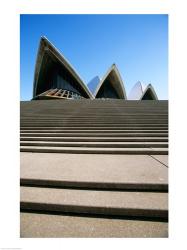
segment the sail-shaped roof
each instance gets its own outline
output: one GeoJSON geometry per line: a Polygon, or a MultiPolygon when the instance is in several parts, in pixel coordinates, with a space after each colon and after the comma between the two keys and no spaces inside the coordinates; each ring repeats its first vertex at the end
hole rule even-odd
{"type": "Polygon", "coordinates": [[[139,100],[142,95],[142,94],[144,90],[144,86],[139,80],[133,87],[131,90],[131,91],[128,97],[129,100],[139,100]]]}
{"type": "Polygon", "coordinates": [[[146,87],[146,85],[139,81],[134,85],[134,86],[131,91],[128,97],[129,100],[158,100],[158,98],[154,89],[152,85],[150,84],[149,83],[146,87]]]}
{"type": "Polygon", "coordinates": [[[154,89],[152,85],[150,84],[148,84],[141,97],[140,100],[158,100],[158,98],[154,89]]]}
{"type": "Polygon", "coordinates": [[[94,97],[78,74],[72,66],[67,60],[55,47],[46,37],[41,37],[35,68],[34,80],[33,89],[33,99],[37,96],[50,89],[61,89],[70,90],[71,92],[81,96],[81,97],[94,99],[94,97]]]}
{"type": "Polygon", "coordinates": [[[95,98],[109,98],[122,99],[126,99],[126,95],[122,79],[118,70],[115,64],[113,64],[109,69],[104,76],[100,81],[98,84],[94,93],[95,98]]]}

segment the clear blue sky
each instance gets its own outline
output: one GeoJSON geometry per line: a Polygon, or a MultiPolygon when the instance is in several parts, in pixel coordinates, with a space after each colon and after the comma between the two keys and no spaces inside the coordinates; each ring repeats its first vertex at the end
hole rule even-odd
{"type": "Polygon", "coordinates": [[[35,62],[39,43],[41,36],[46,36],[60,51],[68,60],[75,69],[86,84],[96,75],[102,78],[112,63],[116,63],[122,77],[126,90],[127,96],[135,83],[139,80],[145,83],[152,83],[157,93],[159,99],[168,99],[168,15],[20,15],[20,38],[21,88],[21,100],[30,100],[32,96],[33,82],[35,62]]]}

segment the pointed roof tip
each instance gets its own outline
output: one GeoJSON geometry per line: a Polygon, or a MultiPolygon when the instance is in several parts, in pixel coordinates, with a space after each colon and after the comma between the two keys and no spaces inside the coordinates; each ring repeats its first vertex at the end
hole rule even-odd
{"type": "Polygon", "coordinates": [[[113,63],[111,67],[109,69],[113,70],[117,70],[119,74],[119,70],[118,67],[116,63],[113,63]]]}
{"type": "Polygon", "coordinates": [[[139,80],[135,83],[138,84],[142,84],[140,80],[139,80]]]}
{"type": "Polygon", "coordinates": [[[46,50],[47,49],[49,49],[47,48],[51,46],[53,50],[55,50],[60,54],[61,54],[58,50],[54,45],[53,43],[49,41],[49,39],[45,36],[41,36],[40,38],[39,47],[40,47],[44,46],[46,50]]]}
{"type": "Polygon", "coordinates": [[[154,86],[150,83],[146,86],[152,87],[154,86]]]}
{"type": "Polygon", "coordinates": [[[133,88],[137,88],[138,87],[142,89],[142,83],[139,79],[134,85],[132,88],[133,90],[133,88]]]}
{"type": "MultiPolygon", "coordinates": [[[[49,46],[51,46],[53,49],[54,50],[59,54],[61,54],[59,55],[65,58],[62,54],[52,42],[45,36],[41,36],[40,40],[40,44],[44,43],[44,45],[49,46]]],[[[66,61],[68,61],[67,58],[66,61]]]]}
{"type": "Polygon", "coordinates": [[[49,41],[47,37],[42,35],[40,38],[40,42],[47,41],[45,42],[49,42],[49,41]]]}
{"type": "Polygon", "coordinates": [[[46,35],[43,35],[42,34],[41,39],[46,40],[49,42],[50,42],[50,41],[46,35]]]}
{"type": "Polygon", "coordinates": [[[150,83],[146,85],[146,89],[151,88],[155,89],[154,88],[153,85],[150,83]]]}

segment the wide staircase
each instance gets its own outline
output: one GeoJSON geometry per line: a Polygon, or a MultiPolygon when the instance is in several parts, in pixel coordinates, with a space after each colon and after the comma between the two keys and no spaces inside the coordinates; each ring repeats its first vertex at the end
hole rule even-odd
{"type": "Polygon", "coordinates": [[[21,133],[20,137],[21,149],[21,237],[168,237],[168,163],[167,159],[168,149],[168,101],[136,101],[114,100],[91,100],[85,99],[83,100],[44,100],[21,102],[21,133]]]}

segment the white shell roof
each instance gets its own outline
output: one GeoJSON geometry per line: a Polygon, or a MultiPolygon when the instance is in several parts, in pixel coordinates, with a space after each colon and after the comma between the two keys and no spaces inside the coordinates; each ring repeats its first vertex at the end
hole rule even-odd
{"type": "Polygon", "coordinates": [[[127,99],[126,96],[126,94],[123,82],[118,69],[117,70],[117,66],[114,64],[112,64],[112,65],[108,70],[102,79],[97,78],[98,83],[94,92],[92,92],[96,98],[96,96],[105,80],[106,80],[107,77],[109,77],[109,75],[113,73],[115,76],[117,80],[114,84],[115,84],[115,88],[120,95],[122,99],[127,99]],[[101,81],[98,81],[99,80],[101,81]]]}
{"type": "Polygon", "coordinates": [[[87,85],[89,89],[92,93],[94,93],[97,87],[101,80],[98,76],[95,76],[92,80],[91,79],[87,85]]]}
{"type": "Polygon", "coordinates": [[[133,87],[131,90],[131,91],[128,97],[129,100],[139,100],[142,95],[144,91],[145,87],[139,80],[133,87]]]}
{"type": "Polygon", "coordinates": [[[33,87],[34,85],[33,92],[33,97],[35,96],[36,92],[36,91],[40,69],[45,51],[50,50],[53,56],[58,59],[58,62],[59,60],[75,78],[79,83],[84,90],[91,99],[93,99],[94,98],[92,94],[89,90],[86,85],[80,77],[73,67],[68,61],[58,50],[45,36],[41,37],[40,44],[38,49],[37,58],[35,66],[34,82],[33,87]]]}
{"type": "Polygon", "coordinates": [[[148,84],[143,93],[140,99],[141,100],[142,100],[147,91],[150,90],[152,94],[152,96],[154,100],[158,100],[157,94],[156,93],[152,85],[150,84],[148,84]]]}
{"type": "Polygon", "coordinates": [[[151,90],[153,96],[155,100],[158,100],[158,98],[154,89],[152,85],[150,84],[146,85],[139,81],[138,81],[131,90],[129,95],[128,98],[130,100],[142,100],[143,97],[148,90],[151,90]]]}

